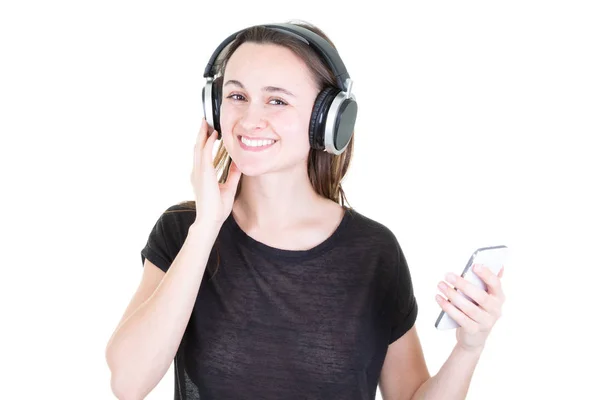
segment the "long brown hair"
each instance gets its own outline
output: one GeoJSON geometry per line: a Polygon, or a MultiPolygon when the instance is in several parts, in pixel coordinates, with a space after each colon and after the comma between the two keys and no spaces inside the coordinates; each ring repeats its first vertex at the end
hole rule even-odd
{"type": "MultiPolygon", "coordinates": [[[[246,41],[261,44],[273,44],[285,47],[291,50],[305,62],[320,91],[329,86],[337,86],[334,73],[315,51],[306,44],[287,34],[260,26],[253,26],[239,33],[217,61],[217,76],[223,76],[228,61],[237,48],[246,41]]],[[[309,152],[307,167],[309,179],[316,193],[323,197],[334,201],[347,209],[351,209],[341,184],[348,170],[353,153],[354,134],[351,139],[345,151],[337,155],[311,148],[309,152]]],[[[221,139],[213,162],[220,183],[224,183],[227,178],[232,160],[221,139]]],[[[288,23],[308,29],[324,38],[335,48],[333,43],[322,30],[313,25],[306,22],[293,22],[288,23]]],[[[195,211],[195,200],[190,200],[177,203],[179,207],[195,211]]],[[[240,179],[235,197],[239,196],[243,178],[243,174],[240,179]]]]}

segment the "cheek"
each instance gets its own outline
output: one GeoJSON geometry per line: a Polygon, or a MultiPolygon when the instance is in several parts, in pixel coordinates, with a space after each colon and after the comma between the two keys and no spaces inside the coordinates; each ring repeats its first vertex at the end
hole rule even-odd
{"type": "Polygon", "coordinates": [[[235,116],[235,112],[232,108],[225,104],[222,104],[220,110],[220,124],[223,131],[227,131],[231,126],[233,120],[234,120],[235,116]]]}
{"type": "Polygon", "coordinates": [[[235,114],[230,108],[225,105],[221,105],[220,120],[221,131],[223,143],[229,153],[234,143],[232,139],[232,132],[235,119],[235,114]]]}
{"type": "Polygon", "coordinates": [[[308,130],[310,122],[310,110],[298,109],[287,111],[271,116],[270,121],[277,133],[279,133],[282,138],[295,145],[304,146],[304,145],[308,146],[308,130]]]}
{"type": "MultiPolygon", "coordinates": [[[[305,155],[310,148],[308,134],[308,130],[309,122],[308,117],[302,117],[296,114],[292,115],[281,115],[271,121],[273,128],[282,140],[282,144],[285,152],[289,154],[294,154],[305,155]]],[[[292,156],[293,158],[297,158],[296,156],[292,156]]]]}
{"type": "Polygon", "coordinates": [[[304,124],[299,124],[297,123],[293,125],[289,125],[285,128],[279,130],[279,133],[286,146],[290,148],[293,152],[296,147],[303,150],[309,147],[308,130],[308,126],[304,124]]]}

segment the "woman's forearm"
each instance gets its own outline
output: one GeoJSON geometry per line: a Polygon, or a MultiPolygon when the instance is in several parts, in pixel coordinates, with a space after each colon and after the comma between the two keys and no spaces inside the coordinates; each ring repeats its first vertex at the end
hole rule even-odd
{"type": "Polygon", "coordinates": [[[457,344],[448,359],[441,368],[438,373],[423,383],[413,396],[411,400],[465,400],[474,371],[483,349],[476,351],[465,350],[457,344]]]}

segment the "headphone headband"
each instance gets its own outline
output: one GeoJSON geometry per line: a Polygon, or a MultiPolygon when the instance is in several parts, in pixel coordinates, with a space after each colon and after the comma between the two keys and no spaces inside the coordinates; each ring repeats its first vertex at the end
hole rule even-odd
{"type": "MultiPolygon", "coordinates": [[[[278,31],[292,36],[300,40],[317,51],[333,71],[339,89],[346,91],[350,90],[346,82],[350,77],[342,60],[336,49],[331,46],[332,45],[319,35],[303,27],[291,24],[263,24],[252,27],[260,26],[278,31]]],[[[225,47],[233,41],[239,33],[251,28],[245,28],[232,34],[223,41],[212,54],[205,68],[204,75],[205,79],[214,75],[214,64],[218,57],[225,47]]]]}

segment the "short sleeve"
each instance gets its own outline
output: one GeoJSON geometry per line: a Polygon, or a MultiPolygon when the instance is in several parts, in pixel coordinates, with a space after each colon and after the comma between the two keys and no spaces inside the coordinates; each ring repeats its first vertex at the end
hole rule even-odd
{"type": "Polygon", "coordinates": [[[150,261],[163,271],[166,272],[170,266],[174,258],[173,253],[173,236],[170,232],[172,228],[172,222],[169,220],[170,216],[167,212],[163,212],[157,220],[151,230],[149,234],[145,245],[141,251],[142,265],[147,258],[150,261]]]}
{"type": "Polygon", "coordinates": [[[404,335],[415,324],[418,312],[418,307],[415,295],[410,271],[403,252],[398,242],[395,240],[395,246],[393,261],[392,285],[389,290],[388,302],[389,308],[388,318],[390,319],[391,327],[389,345],[404,335]]]}

